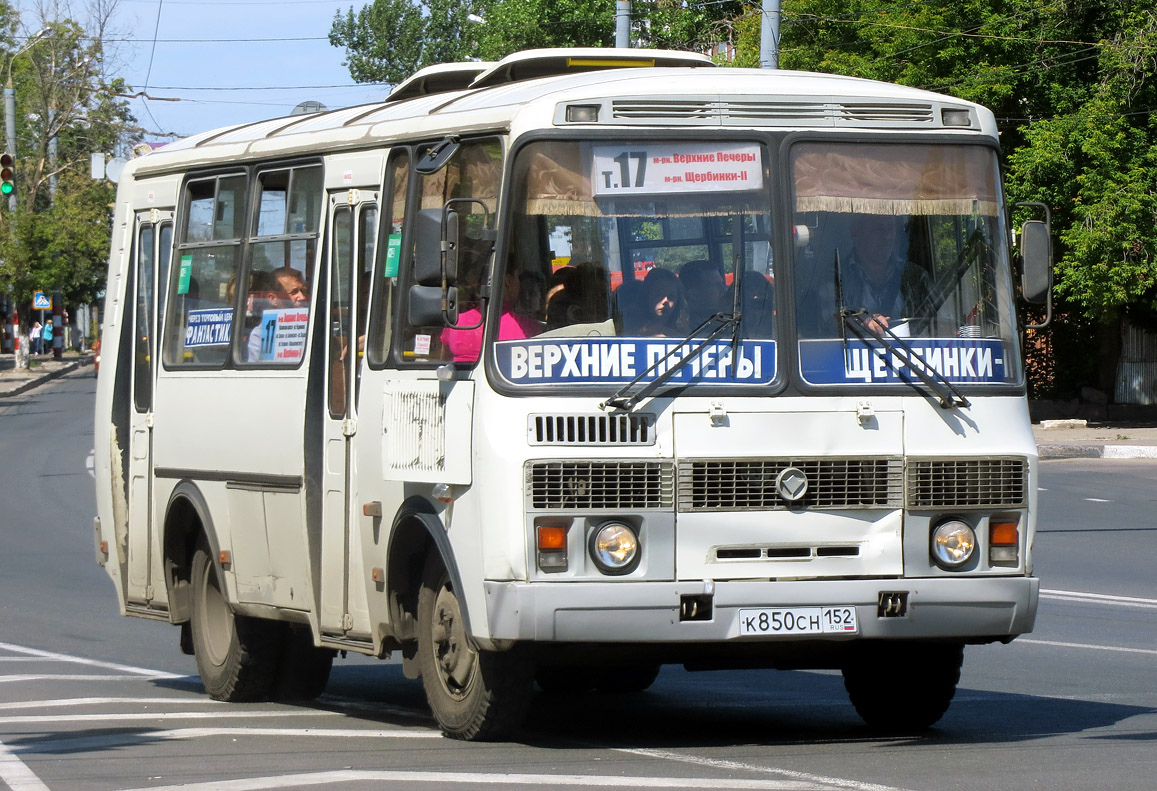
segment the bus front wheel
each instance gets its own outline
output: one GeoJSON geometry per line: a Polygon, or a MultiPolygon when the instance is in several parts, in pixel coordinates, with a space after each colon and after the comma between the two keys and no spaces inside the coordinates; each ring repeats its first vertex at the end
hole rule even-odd
{"type": "Polygon", "coordinates": [[[262,700],[267,698],[276,675],[277,624],[235,615],[229,605],[208,544],[202,539],[194,553],[191,570],[193,600],[191,628],[196,663],[205,689],[213,699],[233,702],[262,700]]]}
{"type": "Polygon", "coordinates": [[[955,694],[963,661],[963,645],[958,643],[892,644],[865,645],[842,671],[846,690],[857,712],[869,727],[884,732],[908,732],[926,729],[936,723],[946,712],[955,694]]]}
{"type": "Polygon", "coordinates": [[[458,594],[439,558],[433,558],[427,565],[418,601],[418,656],[424,690],[435,720],[447,736],[463,740],[478,741],[503,738],[519,727],[529,706],[534,675],[533,665],[517,649],[503,652],[483,651],[474,646],[467,632],[458,594]]]}

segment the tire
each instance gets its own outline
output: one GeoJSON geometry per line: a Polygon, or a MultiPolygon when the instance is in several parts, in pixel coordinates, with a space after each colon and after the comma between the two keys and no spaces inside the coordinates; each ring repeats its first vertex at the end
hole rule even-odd
{"type": "Polygon", "coordinates": [[[508,736],[520,727],[529,706],[534,676],[533,664],[516,649],[504,652],[483,651],[474,647],[467,633],[457,593],[439,557],[434,555],[427,563],[418,601],[418,660],[427,701],[435,719],[446,736],[467,741],[495,740],[508,736]]]}
{"type": "Polygon", "coordinates": [[[213,699],[232,702],[254,701],[267,699],[276,678],[277,658],[280,634],[276,623],[235,615],[226,598],[207,542],[202,539],[194,554],[191,573],[193,605],[191,619],[191,629],[196,663],[205,689],[213,699]]]}
{"type": "Polygon", "coordinates": [[[590,691],[595,685],[595,674],[590,668],[573,666],[543,665],[538,665],[535,672],[535,680],[539,688],[544,692],[550,695],[575,695],[590,691]]]}
{"type": "Polygon", "coordinates": [[[608,667],[598,672],[595,686],[599,691],[615,694],[636,694],[647,690],[655,681],[660,671],[661,666],[657,664],[647,665],[608,667]]]}
{"type": "Polygon", "coordinates": [[[963,661],[963,644],[878,644],[865,647],[851,664],[843,669],[844,684],[856,711],[868,726],[875,730],[887,732],[909,732],[927,729],[941,719],[954,697],[963,661]]]}
{"type": "Polygon", "coordinates": [[[286,624],[278,664],[277,676],[272,692],[273,699],[284,701],[309,701],[315,699],[324,692],[332,667],[335,651],[314,646],[312,636],[308,629],[286,624]]]}

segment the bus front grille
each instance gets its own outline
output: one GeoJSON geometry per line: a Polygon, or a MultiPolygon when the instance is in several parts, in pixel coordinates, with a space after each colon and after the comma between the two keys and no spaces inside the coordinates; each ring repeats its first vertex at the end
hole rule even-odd
{"type": "Polygon", "coordinates": [[[673,502],[674,467],[670,462],[574,460],[570,461],[535,461],[527,464],[527,487],[530,507],[537,510],[671,509],[673,502]]]}
{"type": "Polygon", "coordinates": [[[624,414],[546,414],[530,415],[528,421],[528,440],[531,445],[585,446],[636,445],[645,446],[655,444],[654,415],[642,413],[624,414]]]}
{"type": "Polygon", "coordinates": [[[987,508],[1024,507],[1027,503],[1027,464],[1023,458],[956,459],[939,459],[909,460],[907,468],[908,486],[907,501],[909,508],[987,508]]]}
{"type": "Polygon", "coordinates": [[[679,510],[687,512],[713,510],[772,510],[792,508],[829,509],[892,509],[901,507],[903,499],[902,459],[889,457],[874,459],[731,459],[689,460],[680,463],[678,495],[679,510]],[[793,503],[781,497],[775,486],[780,473],[792,467],[803,472],[809,482],[802,498],[793,503]]]}

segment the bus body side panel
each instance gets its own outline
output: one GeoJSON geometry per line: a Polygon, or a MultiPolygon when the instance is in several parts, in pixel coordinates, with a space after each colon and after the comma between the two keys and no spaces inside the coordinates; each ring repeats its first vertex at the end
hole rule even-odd
{"type": "MultiPolygon", "coordinates": [[[[157,400],[167,408],[156,416],[154,428],[155,467],[159,478],[177,479],[188,478],[200,486],[217,529],[220,546],[232,554],[228,578],[230,601],[311,611],[313,600],[305,538],[302,433],[305,383],[304,372],[234,371],[186,372],[162,371],[158,379],[157,400]]],[[[167,501],[158,491],[159,508],[167,501]]]]}

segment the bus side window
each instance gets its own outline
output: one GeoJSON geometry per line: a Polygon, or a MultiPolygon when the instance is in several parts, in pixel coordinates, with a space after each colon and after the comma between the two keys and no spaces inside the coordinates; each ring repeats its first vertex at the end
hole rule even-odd
{"type": "Polygon", "coordinates": [[[246,175],[230,175],[189,182],[186,188],[185,212],[180,229],[175,287],[167,318],[163,357],[166,365],[223,366],[228,355],[233,322],[233,304],[228,295],[230,282],[235,282],[239,266],[244,223],[247,180],[246,175]]]}
{"type": "MultiPolygon", "coordinates": [[[[457,286],[459,298],[459,326],[474,326],[482,321],[481,287],[488,274],[491,257],[489,245],[481,241],[483,228],[494,222],[502,167],[502,147],[497,138],[464,141],[446,166],[434,173],[421,175],[416,189],[420,209],[441,209],[451,198],[470,198],[475,200],[456,204],[462,238],[457,286]]],[[[411,325],[405,316],[401,341],[402,361],[433,364],[452,358],[455,362],[472,363],[479,360],[483,327],[470,330],[459,330],[441,327],[420,327],[411,325]],[[448,342],[453,346],[453,350],[443,347],[448,342]]],[[[412,260],[415,244],[411,240],[408,260],[412,260]]]]}
{"type": "Polygon", "coordinates": [[[311,299],[311,284],[316,254],[323,192],[321,168],[315,164],[297,167],[263,171],[258,175],[259,189],[256,208],[255,236],[249,240],[249,262],[240,307],[242,313],[236,363],[293,366],[303,359],[307,341],[311,299]]]}

